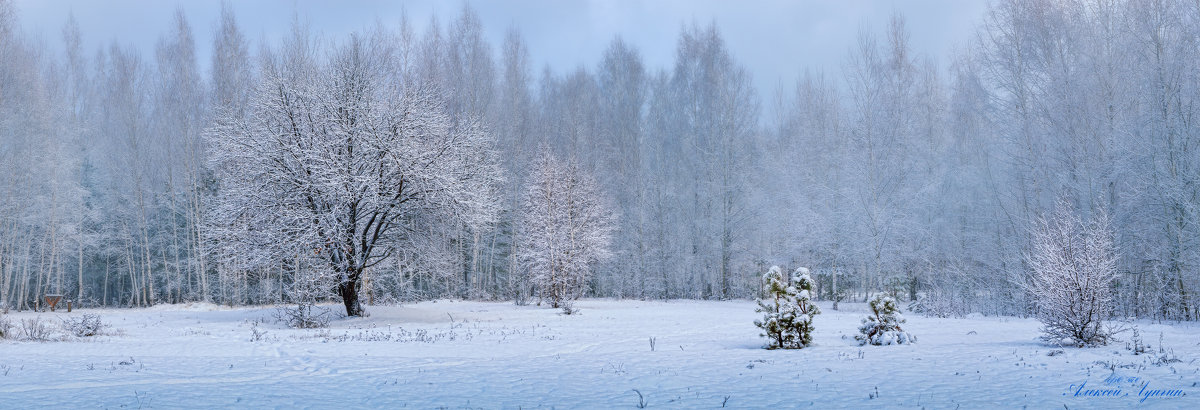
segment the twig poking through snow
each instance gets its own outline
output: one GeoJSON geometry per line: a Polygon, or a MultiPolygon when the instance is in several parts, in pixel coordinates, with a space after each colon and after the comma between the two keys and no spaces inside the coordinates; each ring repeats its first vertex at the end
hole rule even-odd
{"type": "Polygon", "coordinates": [[[632,389],[632,391],[636,393],[638,396],[638,401],[637,408],[641,409],[642,408],[646,408],[647,404],[647,403],[642,393],[637,389],[632,389]]]}

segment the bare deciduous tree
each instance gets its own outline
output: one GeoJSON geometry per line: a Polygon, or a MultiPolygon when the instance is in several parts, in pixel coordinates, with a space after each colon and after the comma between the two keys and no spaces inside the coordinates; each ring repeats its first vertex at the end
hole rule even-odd
{"type": "Polygon", "coordinates": [[[410,240],[429,225],[450,225],[478,229],[492,223],[497,212],[496,187],[501,175],[490,136],[481,125],[465,119],[454,129],[435,92],[426,88],[407,88],[387,75],[392,63],[383,44],[369,43],[355,36],[334,51],[327,61],[318,60],[304,33],[299,31],[279,55],[269,56],[246,119],[225,115],[208,134],[221,191],[214,204],[212,237],[225,264],[244,269],[278,265],[289,260],[305,260],[332,275],[348,316],[363,315],[358,293],[366,270],[418,241],[410,240]]]}

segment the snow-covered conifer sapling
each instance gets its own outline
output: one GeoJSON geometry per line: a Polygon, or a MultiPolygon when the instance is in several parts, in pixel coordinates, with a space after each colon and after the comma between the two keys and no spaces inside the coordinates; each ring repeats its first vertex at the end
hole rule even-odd
{"type": "Polygon", "coordinates": [[[758,301],[757,312],[764,313],[763,320],[755,320],[755,325],[764,330],[761,335],[768,340],[767,349],[797,349],[809,346],[813,339],[813,317],[820,313],[819,309],[811,300],[814,283],[807,268],[797,268],[789,279],[785,279],[781,268],[773,265],[763,277],[766,284],[766,296],[758,301]]]}
{"type": "Polygon", "coordinates": [[[899,310],[896,300],[892,297],[880,294],[875,296],[869,303],[870,315],[862,320],[859,330],[860,334],[854,338],[862,345],[870,344],[875,345],[908,344],[916,341],[915,337],[903,330],[900,325],[906,322],[899,310]]]}

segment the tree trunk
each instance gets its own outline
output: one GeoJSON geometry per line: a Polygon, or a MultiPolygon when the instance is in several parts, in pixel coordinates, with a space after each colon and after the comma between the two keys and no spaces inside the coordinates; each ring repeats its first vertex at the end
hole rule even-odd
{"type": "Polygon", "coordinates": [[[108,297],[109,279],[111,263],[111,260],[106,257],[105,262],[106,267],[103,285],[103,291],[100,304],[106,306],[109,302],[108,297]]]}
{"type": "Polygon", "coordinates": [[[84,245],[80,244],[78,250],[78,292],[76,298],[76,303],[81,304],[83,303],[84,291],[84,282],[83,269],[84,261],[83,250],[83,246],[84,245]]]}
{"type": "Polygon", "coordinates": [[[355,272],[350,272],[348,279],[342,282],[338,285],[338,290],[343,300],[347,316],[362,316],[363,312],[358,294],[358,289],[359,275],[355,272]]]}
{"type": "Polygon", "coordinates": [[[837,282],[838,274],[838,269],[836,264],[833,269],[831,274],[832,278],[831,291],[831,298],[833,299],[832,310],[837,311],[838,309],[838,304],[841,299],[838,294],[837,282]]]}

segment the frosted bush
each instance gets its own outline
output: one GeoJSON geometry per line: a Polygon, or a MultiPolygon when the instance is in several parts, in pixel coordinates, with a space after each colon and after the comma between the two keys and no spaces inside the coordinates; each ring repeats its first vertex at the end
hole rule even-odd
{"type": "Polygon", "coordinates": [[[282,323],[291,328],[306,329],[323,328],[327,327],[331,319],[331,313],[329,309],[318,307],[311,303],[300,303],[296,307],[286,306],[280,306],[276,308],[275,317],[282,323]]]}
{"type": "Polygon", "coordinates": [[[889,296],[881,295],[876,295],[869,303],[871,315],[863,319],[859,329],[860,334],[854,338],[862,345],[870,344],[875,345],[907,344],[915,342],[915,337],[903,330],[900,325],[906,322],[899,310],[895,299],[889,296]]]}
{"type": "Polygon", "coordinates": [[[34,318],[21,320],[20,327],[21,339],[29,341],[49,341],[52,337],[53,329],[45,322],[38,317],[34,318]]]}
{"type": "Polygon", "coordinates": [[[12,331],[13,327],[12,322],[8,319],[0,312],[0,339],[4,339],[12,336],[12,331]]]}
{"type": "Polygon", "coordinates": [[[79,317],[63,319],[62,329],[69,334],[78,337],[88,337],[102,334],[107,326],[102,322],[100,316],[95,314],[85,314],[79,317]]]}
{"type": "Polygon", "coordinates": [[[1102,211],[1095,212],[1091,219],[1085,222],[1067,201],[1059,200],[1053,215],[1040,218],[1033,233],[1033,245],[1027,259],[1033,274],[1026,288],[1032,295],[1037,307],[1037,316],[1043,325],[1043,340],[1056,344],[1064,342],[1080,347],[1106,345],[1117,330],[1104,325],[1104,320],[1110,317],[1114,309],[1113,285],[1119,275],[1113,234],[1108,216],[1102,211]]]}

